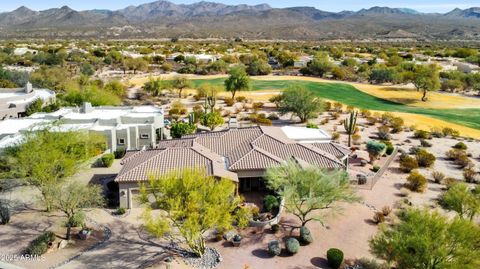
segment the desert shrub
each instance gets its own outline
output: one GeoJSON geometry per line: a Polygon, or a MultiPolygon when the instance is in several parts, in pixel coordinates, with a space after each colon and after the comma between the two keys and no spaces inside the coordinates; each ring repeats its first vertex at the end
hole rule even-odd
{"type": "Polygon", "coordinates": [[[371,111],[370,111],[366,109],[361,109],[360,112],[361,115],[366,118],[367,117],[371,116],[372,115],[371,111]]]}
{"type": "Polygon", "coordinates": [[[341,114],[339,112],[335,112],[331,114],[332,118],[336,120],[340,118],[341,114]]]}
{"type": "Polygon", "coordinates": [[[452,147],[455,149],[464,150],[468,150],[466,149],[468,148],[466,144],[462,142],[459,142],[452,147]]]}
{"type": "Polygon", "coordinates": [[[416,159],[410,156],[406,155],[407,156],[402,156],[400,159],[400,168],[403,172],[408,173],[409,173],[413,170],[418,168],[419,167],[418,163],[416,159]]]}
{"type": "Polygon", "coordinates": [[[459,131],[449,127],[446,127],[442,129],[442,132],[444,136],[450,136],[454,137],[454,138],[459,136],[460,135],[459,131]]]}
{"type": "Polygon", "coordinates": [[[277,233],[280,229],[280,225],[276,224],[272,224],[274,225],[271,225],[271,230],[273,233],[277,233]]]}
{"type": "Polygon", "coordinates": [[[432,178],[433,178],[435,183],[440,184],[445,179],[445,175],[441,172],[437,171],[433,171],[432,174],[432,178]]]}
{"type": "Polygon", "coordinates": [[[443,180],[443,185],[445,185],[447,189],[448,189],[455,184],[459,182],[458,181],[456,178],[448,177],[443,180]]]}
{"type": "Polygon", "coordinates": [[[226,97],[225,96],[224,101],[227,106],[232,106],[236,103],[235,102],[232,98],[228,97],[226,97]]]}
{"type": "Polygon", "coordinates": [[[300,238],[301,242],[305,244],[309,244],[313,242],[313,237],[310,231],[307,227],[303,226],[300,229],[300,238]]]}
{"type": "Polygon", "coordinates": [[[333,269],[337,269],[340,268],[344,258],[344,255],[342,251],[338,249],[334,248],[330,248],[327,252],[327,259],[328,263],[333,269]]]}
{"type": "Polygon", "coordinates": [[[398,117],[395,117],[390,120],[390,125],[392,129],[392,133],[398,133],[402,131],[403,131],[404,124],[404,120],[402,118],[398,117]]]}
{"type": "Polygon", "coordinates": [[[390,124],[390,123],[394,117],[394,115],[392,113],[386,112],[381,115],[381,119],[384,125],[385,124],[390,124]]]}
{"type": "Polygon", "coordinates": [[[7,205],[0,202],[0,223],[1,225],[5,225],[9,223],[10,222],[11,214],[9,207],[7,205]]]}
{"type": "Polygon", "coordinates": [[[298,240],[294,238],[288,238],[285,242],[285,246],[288,253],[294,255],[292,254],[296,254],[299,251],[300,245],[298,240]]]}
{"type": "Polygon", "coordinates": [[[264,197],[263,201],[263,205],[264,209],[268,212],[272,212],[272,210],[279,207],[280,205],[278,198],[272,195],[268,195],[264,197]]]}
{"type": "Polygon", "coordinates": [[[378,131],[377,134],[380,140],[390,140],[391,137],[390,132],[390,128],[387,126],[381,126],[376,130],[378,131]]]}
{"type": "Polygon", "coordinates": [[[431,135],[428,131],[422,130],[416,130],[414,133],[414,137],[418,139],[431,139],[431,135]]]}
{"type": "Polygon", "coordinates": [[[343,105],[341,103],[337,102],[333,103],[333,105],[334,111],[339,112],[341,113],[343,108],[343,105]]]}
{"type": "Polygon", "coordinates": [[[122,207],[120,207],[116,210],[115,214],[118,215],[124,215],[126,213],[126,209],[122,207]]]}
{"type": "Polygon", "coordinates": [[[383,223],[385,220],[385,216],[382,212],[378,211],[376,213],[375,211],[373,218],[373,222],[377,224],[383,223]]]}
{"type": "Polygon", "coordinates": [[[279,118],[278,114],[277,114],[273,112],[274,113],[270,113],[267,118],[272,121],[275,120],[279,120],[279,118]]]}
{"type": "Polygon", "coordinates": [[[436,157],[432,154],[423,149],[416,153],[416,159],[420,167],[430,167],[435,163],[436,159],[436,157]]]}
{"type": "Polygon", "coordinates": [[[115,155],[111,153],[110,153],[103,155],[101,158],[101,162],[104,168],[105,167],[111,167],[115,159],[115,155]]]}
{"type": "Polygon", "coordinates": [[[386,153],[387,155],[391,155],[394,151],[395,148],[394,147],[392,143],[385,143],[387,147],[386,148],[386,153]]]}
{"type": "Polygon", "coordinates": [[[427,180],[423,175],[416,171],[412,171],[408,177],[407,178],[407,182],[406,186],[412,191],[417,192],[424,192],[426,189],[428,181],[427,180]]]}
{"type": "Polygon", "coordinates": [[[420,143],[422,147],[432,147],[432,143],[431,143],[426,140],[422,139],[421,141],[420,139],[420,143]]]}
{"type": "Polygon", "coordinates": [[[386,216],[390,215],[391,211],[392,213],[392,208],[388,206],[383,206],[385,207],[382,207],[381,211],[384,216],[386,216]]]}
{"type": "Polygon", "coordinates": [[[379,165],[375,165],[372,167],[372,171],[374,172],[378,172],[379,171],[381,167],[379,165]]]}
{"type": "Polygon", "coordinates": [[[325,118],[321,120],[320,125],[324,125],[328,123],[329,122],[329,118],[325,118]]]}
{"type": "Polygon", "coordinates": [[[453,149],[452,149],[448,151],[447,150],[446,155],[447,159],[453,161],[457,159],[462,155],[466,155],[464,151],[453,149]]]}
{"type": "Polygon", "coordinates": [[[414,146],[409,149],[409,153],[415,155],[421,150],[421,148],[416,146],[414,146]]]}
{"type": "Polygon", "coordinates": [[[431,132],[432,137],[441,138],[445,137],[445,135],[442,131],[441,129],[437,128],[433,128],[430,130],[430,134],[431,132]]]}
{"type": "Polygon", "coordinates": [[[378,121],[376,117],[370,116],[369,115],[366,119],[369,125],[375,125],[377,122],[378,121]]]}
{"type": "Polygon", "coordinates": [[[332,103],[327,101],[328,102],[324,102],[324,109],[325,111],[329,111],[332,110],[332,103]]]}
{"type": "Polygon", "coordinates": [[[332,132],[332,139],[336,141],[340,138],[340,134],[338,132],[334,132],[333,134],[332,132]]]}
{"type": "Polygon", "coordinates": [[[277,240],[273,240],[268,243],[268,253],[273,256],[277,256],[280,255],[281,251],[281,249],[280,242],[277,240]]]}
{"type": "Polygon", "coordinates": [[[309,123],[311,122],[307,123],[306,128],[314,129],[318,129],[319,128],[318,125],[317,125],[313,123],[309,123]]]}
{"type": "Polygon", "coordinates": [[[244,96],[239,96],[235,98],[237,102],[241,102],[242,103],[246,101],[248,99],[244,96]]]}
{"type": "Polygon", "coordinates": [[[352,136],[352,140],[355,145],[356,145],[360,144],[361,136],[360,134],[353,134],[352,136]]]}
{"type": "Polygon", "coordinates": [[[252,109],[255,111],[257,111],[261,109],[262,107],[263,109],[264,103],[260,102],[256,102],[252,104],[252,109]]]}
{"type": "Polygon", "coordinates": [[[377,158],[383,154],[386,149],[386,145],[383,143],[372,140],[371,140],[366,143],[367,152],[369,153],[370,161],[373,163],[377,158]]]}
{"type": "Polygon", "coordinates": [[[355,107],[351,105],[348,105],[346,109],[346,112],[350,113],[354,111],[355,109],[355,107]]]}
{"type": "Polygon", "coordinates": [[[46,253],[49,244],[53,242],[56,238],[56,236],[53,232],[49,231],[48,231],[37,237],[34,241],[32,241],[26,250],[27,254],[40,256],[46,253]]]}
{"type": "Polygon", "coordinates": [[[124,149],[118,149],[114,151],[114,155],[115,159],[120,159],[124,157],[126,153],[126,150],[124,149]]]}
{"type": "Polygon", "coordinates": [[[475,170],[473,165],[468,165],[463,171],[463,176],[464,178],[467,183],[475,183],[476,179],[477,172],[475,170]]]}

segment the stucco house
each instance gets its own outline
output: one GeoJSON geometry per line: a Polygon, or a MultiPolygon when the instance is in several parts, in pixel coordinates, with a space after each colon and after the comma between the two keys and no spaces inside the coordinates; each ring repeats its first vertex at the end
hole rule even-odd
{"type": "Polygon", "coordinates": [[[270,167],[280,164],[288,160],[293,160],[302,165],[313,165],[329,169],[347,169],[350,150],[343,146],[332,141],[329,135],[322,130],[288,126],[284,127],[256,127],[237,129],[230,129],[225,131],[204,133],[187,136],[181,139],[159,141],[155,149],[128,152],[122,162],[122,168],[115,180],[119,185],[120,206],[126,208],[137,207],[136,198],[139,191],[139,184],[148,181],[149,177],[157,177],[169,172],[187,168],[197,168],[204,169],[207,174],[220,178],[226,178],[235,182],[240,192],[260,191],[265,189],[264,178],[266,170],[270,167]]]}
{"type": "Polygon", "coordinates": [[[24,88],[0,88],[0,120],[11,118],[19,118],[25,116],[25,112],[28,106],[32,103],[38,99],[41,99],[45,105],[55,102],[56,96],[55,92],[47,89],[39,89],[33,88],[32,84],[28,82],[24,88]]]}
{"type": "Polygon", "coordinates": [[[26,118],[0,121],[0,150],[9,146],[21,139],[22,133],[31,130],[55,123],[53,130],[62,131],[84,131],[102,134],[106,137],[108,150],[112,152],[118,149],[131,150],[136,150],[154,147],[163,135],[164,121],[164,113],[162,108],[151,106],[125,107],[109,107],[105,106],[97,107],[92,107],[90,103],[86,103],[81,107],[65,107],[55,112],[49,113],[36,113],[26,118]]]}

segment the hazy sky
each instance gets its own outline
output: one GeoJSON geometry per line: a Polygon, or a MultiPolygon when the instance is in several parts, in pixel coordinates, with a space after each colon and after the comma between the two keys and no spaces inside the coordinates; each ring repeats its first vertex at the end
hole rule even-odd
{"type": "MultiPolygon", "coordinates": [[[[309,6],[313,6],[319,9],[330,11],[357,10],[374,6],[404,7],[411,8],[424,12],[447,12],[457,7],[464,8],[476,6],[480,6],[480,0],[398,0],[394,1],[354,0],[259,0],[214,0],[211,2],[220,2],[228,4],[253,4],[267,3],[274,7],[309,6]]],[[[0,0],[0,11],[11,11],[23,5],[35,10],[40,10],[67,5],[76,10],[95,9],[120,9],[130,5],[136,5],[151,2],[155,0],[0,0]]],[[[171,2],[178,3],[192,3],[200,1],[190,0],[171,0],[171,2]]]]}

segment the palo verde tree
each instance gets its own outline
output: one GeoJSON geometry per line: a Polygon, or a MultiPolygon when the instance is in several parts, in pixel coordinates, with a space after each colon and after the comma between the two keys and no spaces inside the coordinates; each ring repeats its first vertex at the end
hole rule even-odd
{"type": "Polygon", "coordinates": [[[238,91],[249,91],[251,88],[250,83],[250,79],[247,73],[246,72],[245,67],[240,65],[234,67],[230,69],[229,73],[229,77],[226,79],[224,83],[226,91],[231,92],[232,96],[232,99],[235,99],[235,96],[238,91]]]}
{"type": "Polygon", "coordinates": [[[104,205],[104,200],[101,187],[97,185],[85,185],[75,181],[69,181],[71,182],[64,183],[56,194],[54,201],[54,207],[64,213],[67,220],[66,223],[67,230],[66,235],[66,239],[69,240],[71,235],[71,229],[75,222],[75,218],[82,215],[83,211],[88,208],[100,206],[104,205]]]}
{"type": "Polygon", "coordinates": [[[302,123],[306,122],[308,119],[316,117],[323,109],[324,105],[323,101],[319,98],[313,93],[307,89],[303,87],[295,85],[296,86],[291,86],[283,92],[279,98],[278,106],[279,112],[283,115],[290,113],[295,116],[299,118],[302,123]]]}
{"type": "Polygon", "coordinates": [[[212,176],[207,176],[205,171],[199,170],[186,169],[181,171],[175,171],[158,178],[151,177],[147,184],[143,184],[140,189],[141,196],[140,200],[147,207],[144,214],[145,228],[156,237],[174,236],[178,232],[188,245],[191,251],[198,256],[202,256],[206,251],[205,238],[205,233],[211,229],[224,230],[231,229],[234,222],[244,225],[248,223],[244,218],[249,218],[248,214],[238,214],[241,200],[236,193],[236,186],[230,179],[217,179],[212,176]],[[153,209],[161,210],[161,214],[152,214],[153,209]],[[149,197],[154,197],[154,202],[149,201],[149,197]]]}
{"type": "Polygon", "coordinates": [[[8,151],[14,163],[9,174],[13,177],[25,179],[27,183],[37,188],[40,192],[47,211],[52,210],[57,193],[61,185],[68,177],[73,175],[79,170],[82,163],[90,158],[98,155],[105,150],[106,145],[105,138],[100,135],[91,134],[80,132],[56,132],[52,130],[54,127],[49,127],[33,132],[28,132],[18,145],[8,151]]]}
{"type": "Polygon", "coordinates": [[[440,81],[438,67],[434,64],[430,65],[417,65],[414,72],[414,77],[412,82],[418,90],[423,92],[421,101],[428,101],[426,96],[428,91],[435,91],[440,89],[440,81]]]}
{"type": "Polygon", "coordinates": [[[192,87],[192,84],[190,80],[183,76],[178,76],[177,78],[176,76],[172,82],[172,86],[178,93],[179,97],[181,99],[183,90],[187,89],[192,87]]]}
{"type": "Polygon", "coordinates": [[[352,203],[361,200],[350,186],[348,174],[342,170],[327,170],[319,168],[315,166],[301,167],[297,162],[289,161],[284,164],[268,169],[266,173],[267,185],[270,189],[279,193],[285,200],[285,208],[299,219],[302,227],[312,220],[318,221],[322,223],[323,216],[320,212],[329,209],[339,209],[337,202],[345,202],[352,203]]]}
{"type": "Polygon", "coordinates": [[[212,112],[204,114],[201,119],[201,123],[202,125],[207,127],[212,131],[217,127],[223,124],[224,122],[224,120],[222,116],[219,112],[215,111],[212,112]]]}
{"type": "Polygon", "coordinates": [[[409,209],[399,214],[400,222],[395,224],[391,227],[383,226],[380,231],[370,242],[371,251],[378,257],[386,261],[396,268],[434,269],[445,268],[462,268],[469,269],[480,268],[480,249],[479,245],[480,239],[480,226],[472,222],[458,218],[451,220],[447,217],[436,211],[430,212],[427,210],[409,209]]]}
{"type": "Polygon", "coordinates": [[[441,198],[440,203],[444,208],[457,212],[460,218],[469,219],[471,222],[480,212],[480,187],[477,186],[477,188],[472,190],[466,183],[457,183],[452,186],[441,198]]]}
{"type": "Polygon", "coordinates": [[[170,89],[171,87],[171,83],[168,81],[164,80],[160,78],[155,79],[153,78],[149,78],[149,80],[144,84],[143,89],[147,92],[154,96],[159,96],[162,90],[170,89]]]}
{"type": "Polygon", "coordinates": [[[348,146],[351,147],[351,138],[353,134],[354,134],[356,129],[356,125],[358,113],[357,111],[353,111],[350,113],[350,117],[344,121],[344,127],[348,135],[348,146]]]}

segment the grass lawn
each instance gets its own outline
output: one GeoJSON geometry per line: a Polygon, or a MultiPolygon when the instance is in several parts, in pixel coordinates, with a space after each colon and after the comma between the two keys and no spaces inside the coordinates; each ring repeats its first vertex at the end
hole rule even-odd
{"type": "MultiPolygon", "coordinates": [[[[267,81],[257,80],[252,80],[252,86],[253,90],[279,90],[284,89],[293,84],[301,85],[310,90],[320,97],[340,102],[346,105],[351,105],[363,109],[417,114],[435,118],[476,129],[480,129],[480,109],[437,109],[414,107],[373,96],[363,92],[348,84],[334,83],[325,83],[304,81],[271,80],[267,81]]],[[[223,85],[224,78],[209,79],[193,80],[195,86],[207,83],[215,85],[223,85]]]]}

